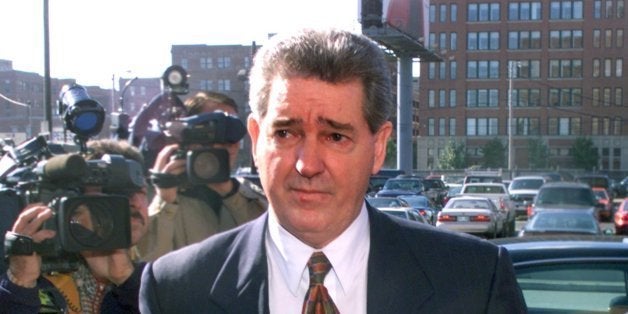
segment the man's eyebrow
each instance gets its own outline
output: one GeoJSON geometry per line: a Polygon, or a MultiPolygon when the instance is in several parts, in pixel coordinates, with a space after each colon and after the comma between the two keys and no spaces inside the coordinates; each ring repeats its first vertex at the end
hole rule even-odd
{"type": "Polygon", "coordinates": [[[272,127],[277,128],[288,127],[296,125],[302,124],[302,119],[284,118],[278,118],[272,121],[272,127]]]}
{"type": "Polygon", "coordinates": [[[347,131],[353,131],[354,129],[353,125],[349,123],[343,123],[327,118],[321,117],[318,119],[319,123],[328,125],[333,128],[335,129],[347,131]]]}

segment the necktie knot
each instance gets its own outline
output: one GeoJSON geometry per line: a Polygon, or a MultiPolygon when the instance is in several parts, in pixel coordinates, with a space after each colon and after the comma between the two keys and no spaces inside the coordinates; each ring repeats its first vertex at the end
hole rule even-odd
{"type": "Polygon", "coordinates": [[[331,264],[323,252],[314,252],[310,258],[307,264],[309,272],[310,278],[310,285],[323,284],[325,277],[331,268],[331,264]]]}
{"type": "Polygon", "coordinates": [[[310,281],[309,288],[305,297],[302,313],[309,314],[335,314],[339,313],[324,284],[324,279],[331,268],[331,264],[323,252],[314,252],[307,263],[308,271],[309,269],[310,281]]]}

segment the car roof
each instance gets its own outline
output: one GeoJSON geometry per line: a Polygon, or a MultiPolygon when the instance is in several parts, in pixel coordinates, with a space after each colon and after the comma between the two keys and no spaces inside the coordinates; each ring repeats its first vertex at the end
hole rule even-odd
{"type": "Polygon", "coordinates": [[[589,184],[579,182],[567,181],[559,181],[555,182],[548,182],[542,185],[541,189],[547,188],[558,187],[573,187],[586,188],[590,188],[589,184]]]}
{"type": "Polygon", "coordinates": [[[580,235],[573,235],[571,236],[548,236],[494,239],[489,241],[495,244],[505,247],[508,251],[514,264],[529,263],[536,261],[555,261],[558,263],[564,262],[565,259],[587,259],[598,260],[606,258],[620,258],[625,261],[628,261],[628,238],[620,236],[598,235],[594,236],[580,235]]]}

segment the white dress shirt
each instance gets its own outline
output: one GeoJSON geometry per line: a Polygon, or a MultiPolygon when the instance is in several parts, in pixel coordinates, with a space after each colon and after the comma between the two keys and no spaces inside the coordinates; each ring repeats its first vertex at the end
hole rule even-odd
{"type": "Polygon", "coordinates": [[[325,278],[324,284],[340,313],[350,313],[354,314],[366,313],[367,287],[367,266],[370,243],[370,233],[367,210],[364,202],[358,216],[346,230],[337,238],[320,250],[315,249],[305,244],[281,227],[272,209],[269,209],[268,229],[265,240],[265,245],[267,254],[269,291],[269,308],[271,313],[301,313],[304,299],[309,285],[309,273],[307,267],[307,262],[314,251],[323,251],[331,263],[333,267],[325,278]]]}

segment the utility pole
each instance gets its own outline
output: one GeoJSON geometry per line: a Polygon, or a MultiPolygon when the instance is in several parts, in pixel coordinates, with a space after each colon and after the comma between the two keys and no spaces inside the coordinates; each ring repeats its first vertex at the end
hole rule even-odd
{"type": "Polygon", "coordinates": [[[44,30],[44,102],[45,116],[47,124],[48,131],[50,135],[50,140],[53,140],[52,105],[51,102],[51,90],[50,67],[50,62],[49,31],[49,0],[43,0],[44,30]]]}

